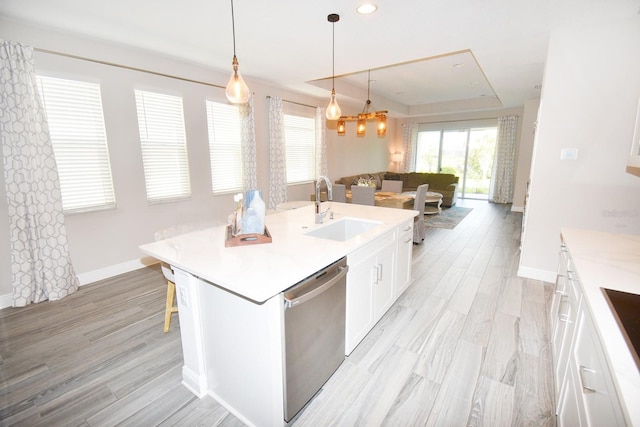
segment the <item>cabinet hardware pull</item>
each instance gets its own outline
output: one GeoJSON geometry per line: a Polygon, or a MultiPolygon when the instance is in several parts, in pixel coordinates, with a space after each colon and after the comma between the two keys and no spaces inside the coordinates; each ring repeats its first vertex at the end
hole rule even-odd
{"type": "Polygon", "coordinates": [[[559,321],[566,322],[568,322],[570,317],[570,308],[568,304],[567,303],[568,299],[568,295],[562,295],[560,302],[560,308],[558,317],[559,321]],[[568,307],[565,314],[562,312],[563,304],[568,307]]]}
{"type": "Polygon", "coordinates": [[[411,230],[411,226],[409,226],[402,231],[405,232],[411,230]]]}
{"type": "Polygon", "coordinates": [[[372,283],[374,284],[378,284],[378,266],[376,265],[377,266],[373,266],[371,271],[372,275],[372,283]],[[375,268],[375,272],[373,271],[375,268]]]}
{"type": "Polygon", "coordinates": [[[378,282],[382,280],[382,272],[383,266],[382,264],[378,264],[378,278],[377,276],[378,282]]]}
{"type": "Polygon", "coordinates": [[[410,242],[414,239],[413,238],[409,238],[404,241],[405,244],[410,242]]]}
{"type": "Polygon", "coordinates": [[[580,364],[579,369],[579,377],[581,388],[582,386],[583,393],[595,393],[596,391],[594,388],[588,387],[584,385],[585,383],[583,377],[583,372],[585,372],[594,374],[597,372],[594,370],[586,367],[580,364]]]}

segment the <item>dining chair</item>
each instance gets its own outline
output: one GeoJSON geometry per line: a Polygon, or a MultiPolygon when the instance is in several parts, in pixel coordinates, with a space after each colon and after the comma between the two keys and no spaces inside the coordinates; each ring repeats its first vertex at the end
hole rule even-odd
{"type": "Polygon", "coordinates": [[[337,202],[346,203],[346,186],[343,184],[333,184],[332,187],[332,201],[337,202]]]}
{"type": "Polygon", "coordinates": [[[352,199],[352,203],[355,204],[368,205],[375,206],[375,188],[368,186],[359,186],[351,185],[352,199]]]}
{"type": "Polygon", "coordinates": [[[383,180],[382,183],[381,187],[381,191],[386,192],[390,192],[401,193],[402,191],[403,181],[395,180],[383,180]]]}
{"type": "Polygon", "coordinates": [[[422,184],[417,187],[416,191],[416,195],[414,201],[414,205],[413,209],[419,212],[417,217],[415,217],[414,221],[413,240],[414,244],[418,244],[422,242],[426,235],[426,226],[424,218],[425,204],[426,194],[428,190],[429,184],[422,184]]]}

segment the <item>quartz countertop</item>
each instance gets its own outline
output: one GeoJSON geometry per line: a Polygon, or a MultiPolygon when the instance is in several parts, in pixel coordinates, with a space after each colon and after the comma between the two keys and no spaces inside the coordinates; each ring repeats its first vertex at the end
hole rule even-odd
{"type": "Polygon", "coordinates": [[[640,295],[640,235],[629,235],[568,228],[563,228],[561,233],[575,266],[578,277],[582,285],[584,294],[583,301],[587,306],[595,323],[596,331],[603,345],[605,354],[625,413],[632,425],[640,426],[640,371],[628,346],[601,288],[607,288],[640,295]]]}
{"type": "Polygon", "coordinates": [[[322,202],[323,213],[329,206],[335,218],[331,220],[328,213],[322,224],[315,224],[315,206],[311,205],[266,216],[265,223],[273,240],[269,243],[230,247],[225,247],[226,226],[218,226],[188,233],[140,246],[142,252],[257,303],[262,303],[309,276],[417,215],[417,211],[329,202],[322,202]],[[357,218],[381,222],[377,226],[344,242],[309,236],[305,233],[346,217],[357,218]]]}

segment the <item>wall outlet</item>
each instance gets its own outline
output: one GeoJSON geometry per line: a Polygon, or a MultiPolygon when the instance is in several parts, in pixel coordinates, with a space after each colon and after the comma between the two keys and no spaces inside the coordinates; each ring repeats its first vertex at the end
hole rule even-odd
{"type": "Polygon", "coordinates": [[[576,148],[565,148],[561,150],[560,159],[563,160],[577,160],[578,156],[578,149],[576,148]]]}

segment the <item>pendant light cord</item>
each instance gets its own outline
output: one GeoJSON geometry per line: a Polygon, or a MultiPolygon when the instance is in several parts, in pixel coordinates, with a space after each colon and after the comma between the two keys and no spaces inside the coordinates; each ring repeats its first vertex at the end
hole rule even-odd
{"type": "Polygon", "coordinates": [[[332,22],[332,88],[334,91],[335,87],[335,22],[332,22]]]}
{"type": "Polygon", "coordinates": [[[231,5],[232,25],[233,45],[233,49],[234,57],[236,57],[236,47],[235,30],[235,26],[234,9],[233,0],[231,0],[231,5]]]}

